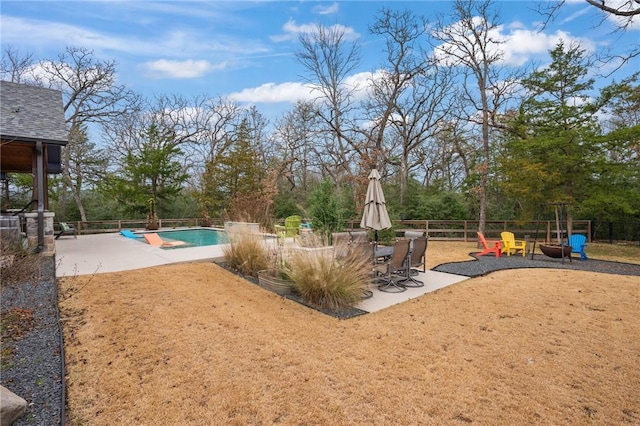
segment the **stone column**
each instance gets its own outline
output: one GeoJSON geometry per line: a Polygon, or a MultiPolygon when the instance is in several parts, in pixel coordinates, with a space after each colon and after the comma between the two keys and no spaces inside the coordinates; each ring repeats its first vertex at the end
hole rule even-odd
{"type": "MultiPolygon", "coordinates": [[[[55,253],[54,232],[54,222],[55,212],[44,212],[44,245],[42,253],[55,253]]],[[[29,213],[23,213],[26,220],[27,242],[29,248],[34,249],[38,246],[38,212],[33,212],[29,213]]]]}

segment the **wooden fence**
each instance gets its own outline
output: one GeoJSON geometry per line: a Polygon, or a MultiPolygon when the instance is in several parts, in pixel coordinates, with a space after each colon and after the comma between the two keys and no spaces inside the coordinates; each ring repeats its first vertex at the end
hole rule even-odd
{"type": "MultiPolygon", "coordinates": [[[[432,240],[473,241],[477,241],[478,221],[466,220],[398,220],[392,221],[393,227],[398,235],[408,230],[425,230],[432,240]]],[[[489,239],[499,239],[501,231],[512,231],[518,239],[525,239],[550,242],[556,240],[556,221],[525,222],[511,221],[486,221],[484,236],[489,239]]],[[[87,221],[70,222],[77,228],[79,234],[90,234],[118,232],[123,229],[145,229],[146,219],[133,220],[87,221]]],[[[180,219],[161,219],[159,223],[161,228],[197,227],[202,225],[202,219],[194,218],[184,218],[180,219]]],[[[581,220],[574,220],[572,232],[586,235],[591,242],[591,221],[581,220]]],[[[351,230],[359,229],[360,219],[346,222],[346,228],[351,230]]],[[[221,219],[211,219],[211,226],[223,228],[225,222],[221,219]]],[[[566,229],[561,229],[562,237],[566,239],[566,229]]]]}

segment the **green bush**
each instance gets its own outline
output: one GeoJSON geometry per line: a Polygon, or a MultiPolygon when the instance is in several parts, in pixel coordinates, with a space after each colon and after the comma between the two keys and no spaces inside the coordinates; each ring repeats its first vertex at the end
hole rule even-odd
{"type": "Polygon", "coordinates": [[[288,255],[286,264],[282,268],[292,282],[293,289],[298,293],[305,302],[320,308],[338,311],[351,306],[361,300],[369,280],[371,256],[358,250],[353,250],[345,257],[338,260],[329,252],[321,250],[298,250],[288,255]]]}
{"type": "Polygon", "coordinates": [[[314,232],[323,234],[327,236],[333,232],[341,231],[344,227],[345,217],[354,217],[343,204],[339,198],[340,192],[340,188],[336,187],[332,182],[325,180],[318,185],[309,195],[309,211],[313,224],[314,232]]]}

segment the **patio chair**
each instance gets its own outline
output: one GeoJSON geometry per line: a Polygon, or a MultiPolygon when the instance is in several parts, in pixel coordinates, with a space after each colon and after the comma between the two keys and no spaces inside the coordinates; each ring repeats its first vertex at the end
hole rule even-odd
{"type": "Polygon", "coordinates": [[[381,277],[376,276],[376,281],[383,281],[378,285],[378,289],[383,292],[396,293],[404,292],[407,288],[396,280],[393,279],[394,273],[396,271],[402,270],[408,260],[409,252],[409,240],[399,240],[394,245],[394,250],[392,256],[386,261],[374,265],[374,271],[376,275],[380,273],[384,275],[381,277]]]}
{"type": "Polygon", "coordinates": [[[483,233],[477,232],[478,237],[483,249],[482,251],[478,253],[478,256],[482,256],[494,253],[496,257],[500,257],[501,253],[501,247],[502,245],[500,241],[491,242],[491,245],[487,242],[483,233]]]}
{"type": "Polygon", "coordinates": [[[369,243],[368,232],[366,231],[351,231],[349,232],[351,243],[352,245],[368,244],[369,243]]]}
{"type": "Polygon", "coordinates": [[[130,230],[122,230],[121,229],[120,234],[128,238],[131,238],[134,239],[138,237],[130,230]]]}
{"type": "Polygon", "coordinates": [[[181,241],[165,241],[156,233],[144,233],[143,236],[149,245],[163,247],[173,247],[183,245],[187,243],[181,241]]]}
{"type": "Polygon", "coordinates": [[[404,234],[404,238],[413,240],[414,239],[425,236],[425,232],[423,231],[405,231],[404,234]]]}
{"type": "Polygon", "coordinates": [[[66,235],[73,235],[76,240],[77,238],[77,229],[74,227],[64,222],[61,222],[60,225],[61,231],[58,232],[55,236],[56,240],[60,238],[61,236],[66,235]]]}
{"type": "Polygon", "coordinates": [[[286,218],[284,226],[280,225],[274,225],[276,232],[277,236],[283,238],[294,237],[298,235],[302,220],[301,216],[297,215],[293,215],[286,218]]]}
{"type": "Polygon", "coordinates": [[[331,234],[331,243],[334,247],[336,257],[340,258],[344,258],[349,254],[350,248],[350,244],[351,238],[348,232],[336,232],[331,234]]]}
{"type": "Polygon", "coordinates": [[[414,278],[420,271],[412,268],[422,267],[422,272],[426,272],[426,253],[428,237],[418,237],[413,240],[413,247],[410,252],[410,254],[405,263],[406,267],[405,271],[406,277],[398,282],[407,287],[423,287],[424,283],[421,281],[414,278]]]}
{"type": "Polygon", "coordinates": [[[417,238],[426,236],[426,232],[424,231],[414,231],[410,230],[404,232],[404,238],[410,240],[410,250],[414,249],[413,248],[413,241],[417,238]]]}
{"type": "Polygon", "coordinates": [[[579,234],[574,234],[570,236],[568,243],[572,248],[571,253],[580,253],[580,260],[587,260],[588,258],[584,250],[586,246],[587,238],[585,235],[579,234]]]}
{"type": "Polygon", "coordinates": [[[527,256],[526,255],[526,241],[522,240],[516,240],[514,234],[511,232],[505,231],[501,233],[503,247],[501,249],[502,254],[506,252],[508,257],[512,254],[516,254],[520,251],[523,257],[527,256]]]}

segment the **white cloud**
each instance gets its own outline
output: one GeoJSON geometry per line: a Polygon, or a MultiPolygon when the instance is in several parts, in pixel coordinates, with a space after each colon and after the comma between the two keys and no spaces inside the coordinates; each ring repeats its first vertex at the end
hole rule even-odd
{"type": "MultiPolygon", "coordinates": [[[[300,100],[304,100],[311,101],[321,97],[321,93],[313,85],[296,82],[287,82],[278,84],[271,82],[252,88],[248,88],[238,92],[231,93],[228,97],[238,102],[255,103],[275,103],[286,102],[295,103],[300,100]]],[[[365,99],[370,85],[371,79],[379,77],[380,73],[362,72],[350,76],[346,78],[343,84],[347,90],[351,90],[355,100],[365,99]]]]}
{"type": "MultiPolygon", "coordinates": [[[[284,33],[276,35],[270,37],[271,41],[275,42],[296,41],[301,34],[310,34],[317,33],[318,29],[318,25],[314,23],[300,24],[301,25],[296,24],[295,20],[290,19],[283,26],[284,33]]],[[[340,24],[336,24],[327,28],[331,31],[338,31],[344,33],[344,40],[354,40],[359,38],[360,34],[355,31],[352,27],[348,27],[340,24]]]]}
{"type": "Polygon", "coordinates": [[[582,16],[588,14],[591,10],[591,6],[586,6],[575,12],[573,13],[569,16],[561,21],[561,24],[565,24],[569,23],[582,16]]]}
{"type": "Polygon", "coordinates": [[[130,39],[126,40],[118,37],[112,37],[87,29],[73,25],[30,19],[15,18],[10,16],[2,15],[1,19],[3,43],[20,45],[39,48],[44,45],[57,46],[77,45],[95,49],[106,49],[128,51],[141,51],[153,48],[153,44],[130,39]]]}
{"type": "Polygon", "coordinates": [[[318,96],[313,91],[312,86],[297,82],[287,82],[279,84],[271,82],[254,88],[248,88],[238,92],[231,93],[228,97],[238,102],[257,103],[272,103],[287,102],[294,103],[300,100],[313,100],[318,96]]]}
{"type": "Polygon", "coordinates": [[[152,78],[162,78],[185,79],[199,78],[216,69],[224,68],[225,64],[213,65],[209,62],[204,60],[189,60],[181,61],[161,59],[155,61],[143,63],[143,66],[146,70],[146,74],[152,78]]]}
{"type": "Polygon", "coordinates": [[[40,49],[46,46],[57,48],[61,51],[67,46],[81,46],[98,51],[120,52],[143,57],[150,57],[170,54],[177,57],[201,56],[213,53],[222,53],[230,56],[260,54],[267,53],[271,50],[260,42],[247,39],[236,39],[225,35],[207,36],[194,31],[176,30],[165,32],[153,38],[142,39],[136,36],[122,35],[112,35],[88,29],[78,26],[40,20],[17,18],[1,15],[2,35],[2,43],[26,46],[36,49],[40,49]]]}
{"type": "MultiPolygon", "coordinates": [[[[602,11],[596,7],[588,4],[583,0],[565,0],[565,3],[569,6],[579,5],[583,7],[578,11],[570,15],[561,22],[562,24],[566,24],[587,13],[598,12],[615,27],[626,27],[627,30],[640,30],[640,16],[638,15],[628,17],[618,16],[608,12],[602,11]]],[[[607,0],[602,2],[606,7],[623,11],[630,11],[638,8],[639,6],[637,0],[607,0]]]]}
{"type": "MultiPolygon", "coordinates": [[[[638,15],[628,17],[618,16],[610,13],[604,12],[608,20],[618,27],[626,27],[627,30],[640,30],[640,16],[638,15]]],[[[623,11],[630,11],[636,9],[640,6],[635,0],[610,0],[607,4],[608,7],[614,8],[623,11]]]]}
{"type": "Polygon", "coordinates": [[[335,2],[329,5],[317,5],[312,8],[312,12],[316,14],[323,15],[328,15],[337,13],[339,9],[339,3],[335,2]]]}
{"type": "MultiPolygon", "coordinates": [[[[582,49],[591,52],[595,50],[595,46],[593,42],[587,39],[574,36],[567,32],[559,30],[554,33],[546,33],[527,29],[522,27],[521,23],[517,22],[508,26],[498,26],[491,30],[488,38],[493,41],[487,48],[490,55],[500,54],[502,63],[513,66],[519,66],[536,57],[548,57],[548,51],[553,49],[561,40],[567,45],[575,43],[580,45],[582,49]]],[[[457,55],[463,55],[462,51],[455,45],[445,43],[436,48],[434,53],[435,57],[446,63],[453,64],[452,60],[447,58],[446,52],[452,52],[457,55]]],[[[454,34],[459,32],[461,27],[455,28],[461,24],[457,23],[452,26],[454,34]]],[[[479,24],[479,18],[474,18],[474,23],[479,24]]]]}
{"type": "Polygon", "coordinates": [[[547,56],[548,51],[556,47],[560,41],[564,41],[565,45],[573,43],[579,43],[582,49],[591,52],[595,50],[594,44],[590,40],[575,37],[568,33],[563,31],[557,31],[552,34],[547,34],[530,30],[515,30],[511,34],[503,35],[505,43],[501,48],[504,53],[504,61],[511,65],[519,66],[524,64],[534,56],[547,56]]]}

